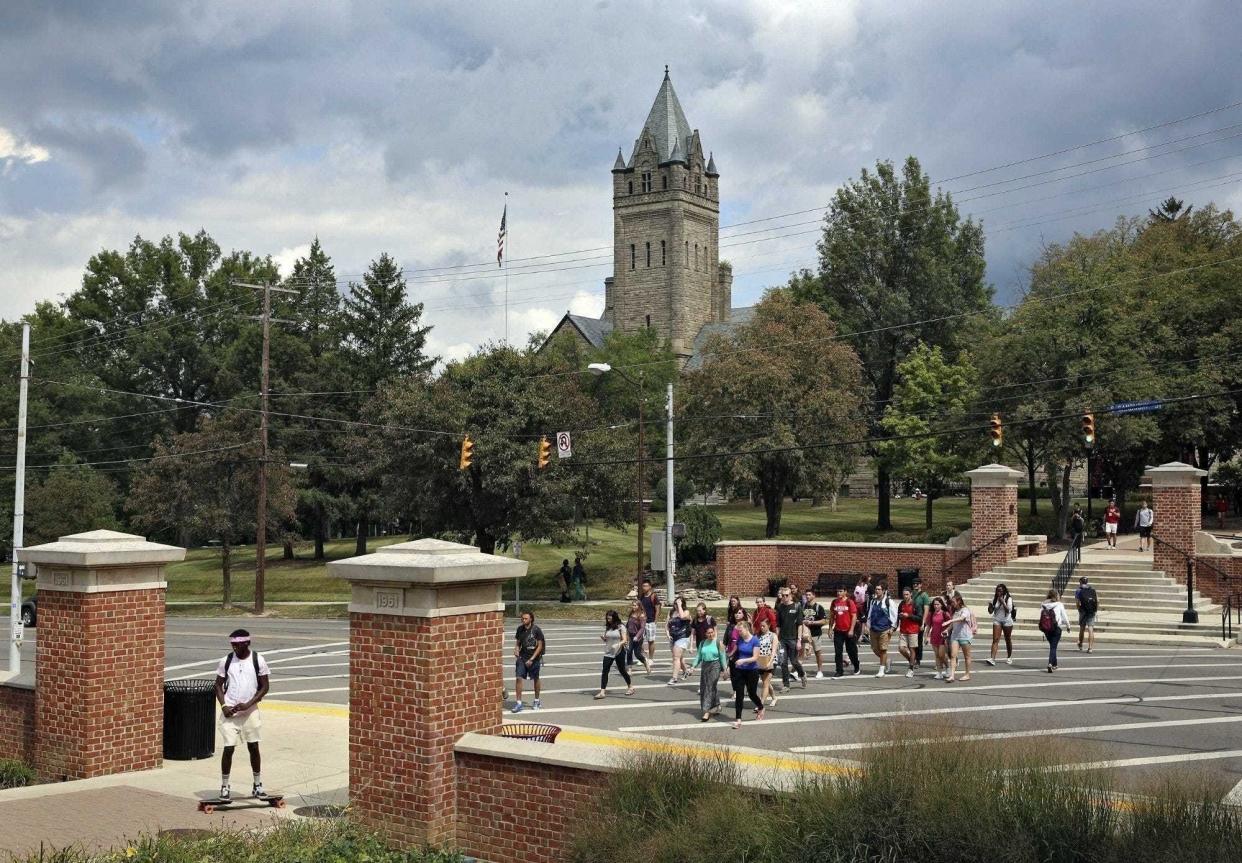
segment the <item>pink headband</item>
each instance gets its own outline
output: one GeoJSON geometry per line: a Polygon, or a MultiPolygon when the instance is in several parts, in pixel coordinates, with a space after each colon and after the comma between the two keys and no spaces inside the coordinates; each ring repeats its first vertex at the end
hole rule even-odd
{"type": "Polygon", "coordinates": [[[231,644],[245,644],[250,642],[251,640],[249,636],[241,636],[237,637],[231,637],[229,640],[231,644]]]}

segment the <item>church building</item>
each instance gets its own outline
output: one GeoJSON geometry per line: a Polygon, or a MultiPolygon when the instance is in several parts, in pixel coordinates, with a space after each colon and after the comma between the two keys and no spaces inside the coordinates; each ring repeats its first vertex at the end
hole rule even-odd
{"type": "Polygon", "coordinates": [[[713,154],[705,155],[698,129],[691,130],[666,68],[662,84],[628,158],[619,149],[612,171],[614,230],[613,276],[605,279],[605,307],[601,319],[566,314],[549,337],[549,341],[566,331],[598,348],[610,332],[654,328],[683,362],[691,364],[710,334],[724,331],[749,317],[750,309],[731,309],[732,269],[719,258],[719,175],[713,154]]]}

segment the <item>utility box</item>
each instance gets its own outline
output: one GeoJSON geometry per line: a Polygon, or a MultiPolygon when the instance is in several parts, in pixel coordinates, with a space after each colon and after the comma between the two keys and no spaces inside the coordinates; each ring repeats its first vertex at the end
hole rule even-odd
{"type": "Polygon", "coordinates": [[[662,572],[667,571],[666,552],[666,535],[663,529],[648,530],[647,536],[650,552],[650,570],[662,572]]]}

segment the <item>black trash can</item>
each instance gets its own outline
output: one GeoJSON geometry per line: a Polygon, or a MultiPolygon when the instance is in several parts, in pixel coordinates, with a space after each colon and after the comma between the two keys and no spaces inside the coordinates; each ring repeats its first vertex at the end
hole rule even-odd
{"type": "Polygon", "coordinates": [[[209,757],[214,754],[216,705],[214,691],[214,680],[182,680],[164,683],[164,694],[163,754],[166,760],[191,760],[209,757]]]}
{"type": "Polygon", "coordinates": [[[898,586],[897,597],[900,598],[902,591],[907,588],[912,588],[914,582],[919,576],[920,569],[916,568],[898,568],[897,573],[898,586]]]}

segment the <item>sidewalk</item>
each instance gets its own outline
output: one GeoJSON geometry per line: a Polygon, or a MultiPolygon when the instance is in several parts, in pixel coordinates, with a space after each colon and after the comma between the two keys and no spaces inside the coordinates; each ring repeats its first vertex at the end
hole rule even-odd
{"type": "MultiPolygon", "coordinates": [[[[122,846],[135,836],[169,830],[254,828],[269,823],[275,817],[296,817],[297,808],[313,805],[344,805],[348,799],[348,716],[340,707],[274,701],[263,704],[263,780],[269,790],[285,794],[287,809],[279,810],[269,808],[237,809],[207,815],[197,811],[196,802],[219,792],[219,741],[216,756],[198,761],[168,762],[158,770],[0,791],[0,821],[4,826],[0,849],[13,855],[76,846],[93,851],[122,846]]],[[[247,756],[240,747],[234,758],[232,781],[235,793],[248,791],[251,778],[247,756]]]]}

